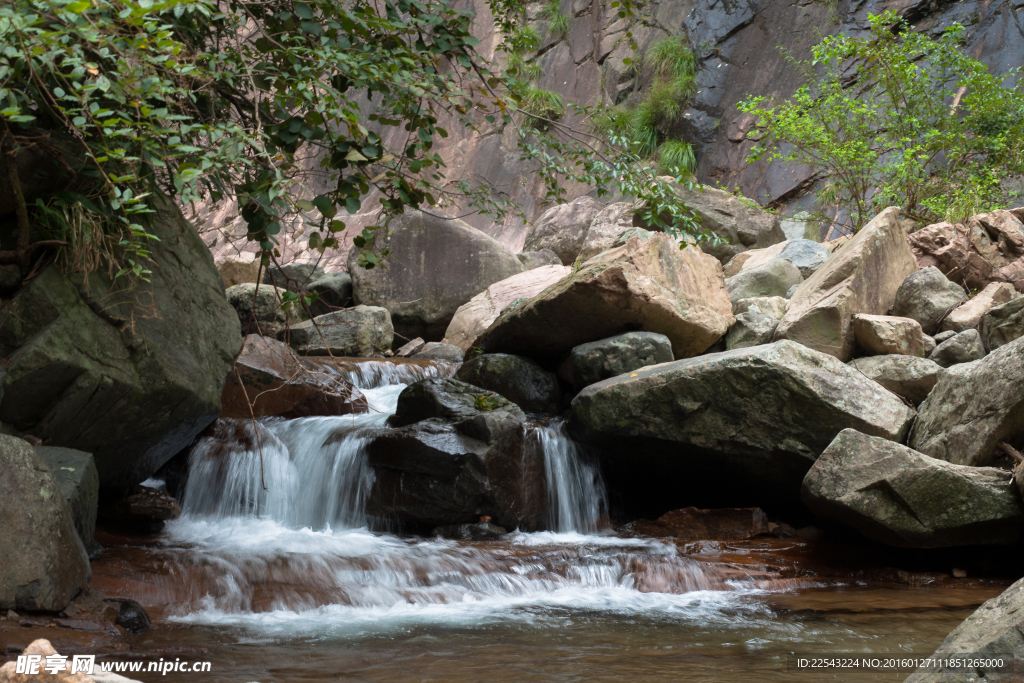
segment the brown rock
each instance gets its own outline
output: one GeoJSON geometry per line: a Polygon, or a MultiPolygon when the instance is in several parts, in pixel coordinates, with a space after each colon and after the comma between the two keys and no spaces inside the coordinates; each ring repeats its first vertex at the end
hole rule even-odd
{"type": "Polygon", "coordinates": [[[949,331],[960,332],[978,327],[983,316],[995,306],[1009,302],[1018,295],[1011,284],[1003,282],[998,283],[994,282],[986,286],[984,290],[949,313],[944,320],[941,326],[942,331],[949,331]]]}
{"type": "Polygon", "coordinates": [[[858,344],[868,355],[878,355],[897,354],[923,357],[925,353],[925,344],[924,335],[920,324],[914,319],[890,316],[855,314],[853,318],[854,333],[858,344]]]}
{"type": "Polygon", "coordinates": [[[229,376],[222,397],[222,418],[241,418],[275,416],[291,418],[318,415],[337,415],[367,412],[366,398],[356,387],[325,366],[324,362],[316,358],[298,356],[284,343],[257,335],[249,335],[245,339],[242,351],[235,363],[235,368],[229,376]]]}
{"type": "Polygon", "coordinates": [[[963,285],[968,289],[979,289],[984,287],[993,279],[995,270],[992,264],[980,253],[973,248],[969,230],[963,225],[944,222],[927,226],[913,233],[908,237],[908,241],[920,267],[935,266],[952,281],[963,285]]]}
{"type": "Polygon", "coordinates": [[[503,312],[479,338],[478,345],[487,351],[553,357],[567,353],[575,346],[630,331],[649,331],[664,334],[671,340],[675,358],[687,358],[702,353],[724,335],[733,323],[732,309],[720,262],[691,245],[683,249],[667,235],[659,234],[645,241],[634,237],[624,246],[600,254],[577,272],[548,288],[530,300],[503,312]]]}
{"type": "Polygon", "coordinates": [[[253,283],[257,282],[260,264],[258,260],[247,262],[229,259],[220,263],[217,267],[224,281],[224,288],[226,289],[235,285],[246,283],[253,283]]]}
{"type": "Polygon", "coordinates": [[[176,499],[165,491],[141,485],[135,487],[128,496],[111,503],[108,498],[102,501],[98,511],[98,516],[102,521],[142,532],[159,532],[163,527],[165,521],[179,518],[182,511],[176,499]]]}
{"type": "Polygon", "coordinates": [[[698,509],[693,506],[669,512],[654,521],[640,521],[634,525],[633,530],[636,534],[657,537],[670,537],[685,541],[702,540],[736,540],[745,539],[769,532],[769,524],[763,511],[759,508],[698,509]]]}
{"type": "Polygon", "coordinates": [[[63,660],[52,660],[48,663],[47,658],[58,654],[49,641],[44,639],[35,640],[23,650],[21,654],[27,656],[39,656],[38,669],[36,674],[16,674],[16,662],[12,661],[5,664],[0,668],[0,683],[93,683],[93,679],[89,676],[82,672],[72,673],[73,661],[70,656],[63,660]],[[47,670],[47,666],[52,662],[55,668],[47,670]],[[55,669],[57,673],[49,673],[55,669]]]}
{"type": "Polygon", "coordinates": [[[787,311],[776,331],[775,340],[789,339],[845,361],[850,360],[855,340],[852,318],[855,313],[883,315],[893,306],[897,290],[907,276],[916,271],[918,266],[899,221],[900,210],[890,206],[869,222],[844,246],[839,249],[826,263],[799,286],[791,298],[787,311]]]}

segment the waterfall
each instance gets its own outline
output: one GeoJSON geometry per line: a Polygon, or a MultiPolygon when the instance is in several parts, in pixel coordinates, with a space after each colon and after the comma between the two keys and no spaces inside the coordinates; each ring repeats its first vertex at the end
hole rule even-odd
{"type": "Polygon", "coordinates": [[[554,531],[588,534],[598,531],[602,517],[607,516],[608,508],[605,484],[596,463],[587,460],[578,445],[566,435],[564,420],[555,420],[551,424],[534,427],[535,433],[543,450],[548,494],[549,524],[554,531]]]}

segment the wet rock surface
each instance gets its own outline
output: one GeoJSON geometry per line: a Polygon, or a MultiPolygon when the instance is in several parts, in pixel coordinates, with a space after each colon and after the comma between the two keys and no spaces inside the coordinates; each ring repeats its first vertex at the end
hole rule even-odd
{"type": "Polygon", "coordinates": [[[93,538],[96,522],[99,493],[99,478],[92,455],[72,449],[48,446],[35,446],[34,450],[46,464],[59,486],[62,494],[67,503],[78,534],[91,559],[102,550],[93,538]]]}
{"type": "Polygon", "coordinates": [[[620,335],[574,347],[570,355],[572,377],[574,388],[579,389],[605,379],[633,371],[639,368],[674,360],[670,339],[664,335],[650,332],[629,332],[620,335]]]}
{"type": "Polygon", "coordinates": [[[514,403],[525,411],[554,413],[558,413],[561,393],[557,377],[529,359],[508,354],[486,354],[477,357],[463,364],[455,374],[454,379],[494,392],[514,403]]]}
{"type": "Polygon", "coordinates": [[[664,538],[669,537],[684,541],[705,540],[733,540],[746,539],[770,532],[767,516],[760,508],[704,509],[690,507],[671,511],[653,521],[639,521],[628,525],[628,532],[632,534],[664,538]]]}

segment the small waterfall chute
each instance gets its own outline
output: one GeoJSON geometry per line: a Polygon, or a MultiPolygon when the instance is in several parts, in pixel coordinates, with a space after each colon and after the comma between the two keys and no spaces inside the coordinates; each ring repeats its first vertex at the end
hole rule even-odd
{"type": "Polygon", "coordinates": [[[534,433],[543,451],[548,494],[548,516],[550,529],[556,532],[589,534],[597,532],[600,528],[601,520],[607,516],[608,508],[606,488],[597,463],[586,457],[580,446],[566,434],[564,420],[555,420],[548,424],[534,427],[534,433]]]}

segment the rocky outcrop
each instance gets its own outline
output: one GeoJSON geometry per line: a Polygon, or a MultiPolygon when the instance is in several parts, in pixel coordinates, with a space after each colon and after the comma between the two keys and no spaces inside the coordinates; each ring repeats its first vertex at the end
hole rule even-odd
{"type": "Polygon", "coordinates": [[[0,420],[53,444],[93,453],[102,486],[129,486],[143,480],[184,447],[220,413],[220,395],[241,343],[239,319],[224,297],[223,281],[206,247],[170,200],[153,194],[150,204],[156,211],[146,228],[160,240],[152,242],[151,279],[125,291],[127,280],[109,281],[101,272],[92,273],[86,286],[49,267],[28,283],[0,310],[0,355],[10,360],[0,407],[0,420]]]}
{"type": "Polygon", "coordinates": [[[93,537],[96,524],[99,495],[99,478],[92,455],[72,449],[48,446],[37,446],[33,448],[46,465],[56,481],[67,504],[76,530],[91,559],[102,550],[93,537]]]}
{"type": "Polygon", "coordinates": [[[917,321],[925,334],[933,334],[939,330],[939,325],[959,304],[967,299],[967,295],[961,286],[951,281],[936,266],[928,266],[908,276],[898,288],[891,315],[909,318],[917,321]]]}
{"type": "Polygon", "coordinates": [[[548,265],[529,270],[493,284],[458,309],[448,327],[443,342],[456,345],[466,351],[476,345],[478,336],[488,328],[505,308],[515,303],[530,299],[571,273],[571,268],[559,265],[548,265]]]}
{"type": "Polygon", "coordinates": [[[694,246],[683,248],[666,235],[660,234],[645,241],[634,236],[624,246],[604,253],[593,259],[577,272],[548,288],[533,298],[504,311],[477,341],[486,352],[501,352],[538,357],[560,358],[580,344],[635,330],[658,332],[670,338],[675,357],[688,357],[703,352],[726,333],[733,320],[720,264],[694,246]]]}
{"type": "Polygon", "coordinates": [[[916,406],[923,402],[945,371],[943,367],[929,359],[906,355],[879,355],[859,358],[851,361],[850,366],[870,379],[877,382],[896,395],[906,398],[916,406]]]}
{"type": "Polygon", "coordinates": [[[849,525],[873,540],[898,547],[933,548],[990,544],[1015,543],[1024,531],[1024,503],[1006,471],[994,468],[961,466],[920,454],[907,447],[882,438],[868,436],[852,429],[843,430],[814,463],[804,480],[801,493],[803,500],[815,514],[849,525]]]}
{"type": "Polygon", "coordinates": [[[391,318],[386,309],[374,306],[359,305],[352,308],[331,312],[292,326],[282,332],[282,336],[302,355],[328,355],[338,357],[358,357],[365,358],[379,356],[391,348],[394,336],[391,318]]]}
{"type": "Polygon", "coordinates": [[[1012,211],[1002,210],[971,217],[966,225],[942,222],[928,226],[911,234],[909,239],[918,261],[922,267],[935,266],[952,280],[970,289],[981,289],[994,282],[1010,283],[1015,286],[1024,274],[1024,226],[1012,211]]]}
{"type": "Polygon", "coordinates": [[[995,306],[1008,302],[1016,298],[1017,294],[1012,285],[1005,283],[990,283],[986,288],[969,300],[952,310],[946,317],[940,328],[945,331],[961,332],[978,327],[983,316],[995,306]]]}
{"type": "Polygon", "coordinates": [[[1019,679],[1019,674],[1013,670],[1024,657],[1024,578],[1009,587],[998,597],[988,600],[950,633],[931,656],[940,666],[920,667],[904,683],[959,683],[972,680],[1000,683],[1013,683],[1019,679]],[[991,666],[992,662],[977,662],[983,666],[972,667],[968,673],[955,661],[966,657],[983,660],[1003,660],[1003,666],[991,666]]]}
{"type": "Polygon", "coordinates": [[[256,335],[249,335],[224,388],[221,418],[244,418],[274,416],[291,418],[318,415],[336,415],[367,412],[367,400],[358,389],[340,376],[330,365],[308,357],[299,357],[284,343],[256,335]]]}
{"type": "Polygon", "coordinates": [[[780,258],[776,258],[755,268],[749,269],[743,269],[736,275],[726,279],[726,284],[730,298],[734,303],[744,299],[764,297],[785,297],[790,288],[802,282],[803,278],[799,270],[788,261],[780,258]]]}
{"type": "Polygon", "coordinates": [[[649,332],[630,332],[605,339],[580,345],[572,349],[570,356],[571,372],[574,387],[578,390],[605,379],[633,371],[639,368],[674,361],[671,342],[665,335],[649,332]]]}
{"type": "Polygon", "coordinates": [[[429,341],[440,340],[458,308],[491,285],[523,271],[523,266],[516,257],[497,241],[460,220],[419,211],[408,211],[390,221],[386,234],[378,238],[378,247],[392,250],[385,267],[367,269],[358,265],[359,249],[353,248],[348,257],[348,270],[353,279],[354,300],[358,304],[383,307],[390,312],[395,331],[408,340],[420,336],[429,341]]]}
{"type": "Polygon", "coordinates": [[[789,339],[845,361],[851,357],[855,341],[852,318],[855,313],[885,315],[893,305],[897,290],[907,276],[917,270],[917,263],[907,243],[906,236],[899,222],[899,209],[890,206],[867,224],[822,267],[800,285],[792,296],[786,313],[776,331],[775,339],[789,339]]]}
{"type": "Polygon", "coordinates": [[[925,454],[957,464],[984,466],[991,463],[999,442],[1006,441],[1018,447],[1024,434],[1024,337],[1001,347],[978,362],[953,366],[942,376],[921,408],[908,442],[911,447],[925,454]]]}
{"type": "Polygon", "coordinates": [[[58,484],[41,458],[25,440],[6,435],[0,435],[0,520],[0,547],[6,549],[0,567],[0,610],[60,611],[85,587],[91,575],[86,551],[76,530],[71,512],[58,484]]]}
{"type": "Polygon", "coordinates": [[[642,369],[588,386],[572,401],[573,425],[585,440],[600,448],[618,442],[605,456],[611,460],[625,459],[651,482],[670,470],[710,486],[715,477],[725,476],[732,486],[754,486],[763,495],[796,495],[805,473],[838,432],[849,427],[888,439],[901,440],[915,412],[887,390],[834,358],[787,340],[763,346],[711,354],[642,369]]]}
{"type": "Polygon", "coordinates": [[[854,334],[858,345],[864,352],[870,355],[898,354],[924,357],[926,345],[921,326],[916,320],[892,316],[854,314],[853,319],[854,334]]]}
{"type": "Polygon", "coordinates": [[[981,359],[986,355],[979,332],[975,329],[969,329],[939,343],[928,355],[928,359],[946,368],[963,363],[968,363],[981,359]]]}
{"type": "Polygon", "coordinates": [[[754,310],[750,310],[746,312],[737,314],[735,323],[725,337],[725,345],[727,350],[744,348],[766,344],[771,342],[779,322],[779,318],[754,310]]]}
{"type": "Polygon", "coordinates": [[[534,362],[526,358],[507,354],[486,354],[477,357],[463,364],[455,374],[454,379],[494,392],[517,405],[525,411],[555,413],[559,411],[561,393],[557,377],[534,362]]]}
{"type": "Polygon", "coordinates": [[[1012,301],[992,308],[983,316],[979,327],[979,331],[986,349],[991,351],[1024,336],[1024,297],[1018,297],[1012,301]]]}
{"type": "Polygon", "coordinates": [[[529,251],[549,249],[557,255],[563,265],[572,265],[578,258],[593,220],[604,207],[603,203],[585,195],[570,202],[553,206],[543,213],[534,223],[527,236],[522,250],[529,251]]]}
{"type": "Polygon", "coordinates": [[[634,229],[633,220],[633,204],[629,202],[617,202],[603,208],[595,214],[587,231],[578,256],[579,262],[585,262],[598,254],[621,245],[620,241],[627,232],[634,229]]]}
{"type": "Polygon", "coordinates": [[[542,525],[546,514],[543,455],[528,448],[524,434],[525,414],[514,404],[495,393],[451,379],[431,379],[412,384],[400,394],[397,411],[388,422],[393,427],[372,439],[367,446],[368,462],[375,470],[375,480],[367,502],[367,514],[425,528],[477,522],[482,516],[491,516],[498,525],[507,528],[534,529],[542,525]]]}

